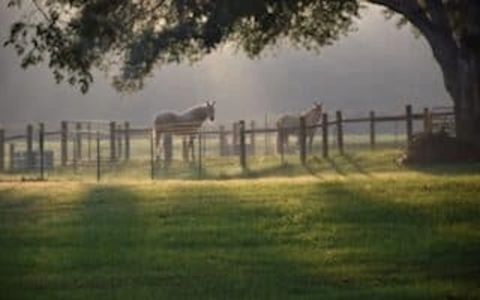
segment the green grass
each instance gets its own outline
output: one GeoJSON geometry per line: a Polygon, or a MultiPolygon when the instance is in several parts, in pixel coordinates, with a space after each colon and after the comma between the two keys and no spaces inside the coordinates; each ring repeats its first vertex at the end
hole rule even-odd
{"type": "MultiPolygon", "coordinates": [[[[265,136],[258,134],[256,138],[256,156],[248,156],[248,162],[249,172],[243,172],[240,167],[238,155],[222,157],[219,154],[219,145],[218,136],[209,136],[205,144],[206,152],[203,156],[202,179],[222,179],[271,176],[295,176],[308,174],[308,170],[299,165],[299,153],[287,154],[286,165],[281,165],[279,156],[272,153],[275,148],[275,136],[271,135],[265,141],[265,136]],[[266,151],[270,155],[265,155],[266,151]]],[[[369,135],[345,135],[345,147],[351,159],[350,167],[345,162],[343,157],[337,155],[333,131],[330,137],[331,160],[323,161],[318,159],[321,155],[321,138],[317,135],[314,145],[314,151],[309,157],[309,166],[311,170],[319,170],[326,171],[330,169],[341,173],[344,169],[338,169],[336,164],[344,165],[350,173],[349,169],[358,160],[371,160],[375,165],[380,162],[376,159],[380,156],[388,157],[387,165],[380,168],[395,168],[394,160],[400,156],[401,148],[404,143],[402,137],[389,134],[377,134],[377,148],[381,150],[374,153],[373,158],[369,158],[373,154],[369,149],[369,135]]],[[[128,179],[149,179],[151,174],[150,167],[150,141],[147,135],[132,138],[130,145],[131,158],[128,163],[121,162],[113,165],[109,163],[110,153],[110,141],[105,139],[101,141],[101,169],[102,177],[107,180],[128,179]]],[[[47,140],[45,149],[54,152],[54,159],[55,169],[46,173],[51,180],[94,180],[96,176],[96,144],[94,140],[89,144],[85,137],[82,144],[82,160],[75,164],[73,160],[73,140],[68,143],[68,150],[69,162],[67,167],[60,167],[60,141],[55,139],[47,140]],[[90,161],[87,160],[90,152],[90,161]]],[[[157,166],[156,177],[160,179],[170,178],[183,179],[199,179],[198,165],[183,163],[181,156],[182,150],[180,137],[175,137],[174,142],[174,163],[168,171],[157,166]]],[[[23,178],[33,178],[39,175],[37,170],[32,172],[15,172],[8,174],[0,174],[0,180],[17,180],[23,178]]],[[[16,151],[25,151],[25,141],[16,141],[15,147],[16,151]]],[[[295,138],[290,141],[291,149],[295,149],[295,138]]],[[[11,165],[7,156],[6,166],[11,165]]],[[[374,167],[371,171],[377,171],[378,167],[374,167]]],[[[38,146],[35,142],[34,151],[38,146]]],[[[362,171],[357,167],[357,171],[362,171]]]]}
{"type": "MultiPolygon", "coordinates": [[[[243,171],[240,166],[239,156],[208,156],[203,158],[201,172],[199,173],[198,161],[190,163],[186,163],[179,159],[174,159],[172,165],[166,170],[159,162],[155,167],[155,176],[156,180],[175,179],[200,179],[207,180],[253,178],[309,176],[313,174],[317,177],[334,175],[345,177],[358,175],[369,176],[373,173],[382,172],[400,172],[405,171],[405,167],[399,166],[396,162],[402,153],[400,149],[386,149],[377,151],[361,150],[340,155],[334,150],[328,159],[321,158],[321,154],[316,152],[308,156],[306,168],[300,164],[298,153],[286,155],[284,165],[278,155],[263,156],[265,155],[249,156],[247,160],[247,170],[243,171]]],[[[128,162],[120,162],[112,165],[106,159],[101,162],[101,176],[103,181],[111,182],[121,180],[151,180],[151,164],[148,158],[133,158],[128,162]]],[[[47,171],[47,177],[51,180],[58,180],[91,181],[96,179],[96,163],[94,161],[81,163],[75,168],[71,165],[64,168],[58,166],[52,171],[47,171]]],[[[17,180],[23,178],[36,178],[39,174],[38,170],[27,173],[14,173],[0,174],[0,180],[17,180]]],[[[474,166],[473,169],[480,169],[480,166],[474,166]]],[[[472,170],[472,166],[466,169],[472,170]]]]}
{"type": "MultiPolygon", "coordinates": [[[[469,167],[458,173],[445,169],[413,171],[382,166],[383,155],[376,157],[354,157],[366,172],[362,172],[346,158],[335,158],[337,168],[307,176],[294,168],[290,177],[255,180],[193,181],[128,181],[101,184],[61,182],[39,183],[0,183],[0,299],[480,299],[480,177],[469,167]]],[[[328,163],[320,161],[318,169],[327,168],[328,163]]]]}

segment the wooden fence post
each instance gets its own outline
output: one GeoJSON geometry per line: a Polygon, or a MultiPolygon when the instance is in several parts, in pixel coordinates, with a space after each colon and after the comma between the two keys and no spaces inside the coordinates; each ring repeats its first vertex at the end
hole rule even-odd
{"type": "Polygon", "coordinates": [[[277,136],[277,144],[278,148],[277,150],[279,151],[281,159],[281,164],[284,165],[285,163],[285,142],[284,144],[285,136],[284,132],[285,130],[282,125],[279,129],[278,127],[277,136]]]}
{"type": "Polygon", "coordinates": [[[337,111],[336,113],[336,117],[337,135],[337,144],[339,153],[342,155],[344,154],[344,148],[343,129],[343,118],[342,113],[341,111],[337,111]]]}
{"type": "Polygon", "coordinates": [[[164,162],[164,167],[167,168],[169,167],[172,161],[173,155],[173,134],[171,133],[166,133],[164,134],[163,135],[163,142],[164,162]]]}
{"type": "Polygon", "coordinates": [[[111,123],[110,121],[110,160],[111,162],[115,162],[116,160],[116,123],[112,121],[111,123]]]}
{"type": "Polygon", "coordinates": [[[15,169],[15,145],[16,144],[12,143],[10,144],[9,145],[9,169],[12,173],[15,169]]]}
{"type": "Polygon", "coordinates": [[[370,111],[370,146],[371,150],[374,150],[376,145],[376,130],[375,121],[376,123],[375,113],[374,111],[370,111]]]}
{"type": "Polygon", "coordinates": [[[254,156],[256,152],[256,134],[255,132],[256,124],[254,120],[252,120],[250,125],[251,125],[250,141],[251,155],[254,156]]]}
{"type": "Polygon", "coordinates": [[[406,108],[406,131],[408,145],[412,140],[413,136],[413,116],[412,107],[411,105],[407,105],[406,108]]]}
{"type": "Polygon", "coordinates": [[[195,151],[195,143],[193,138],[191,137],[190,137],[188,142],[189,146],[190,152],[191,161],[194,162],[195,162],[196,158],[195,151]]]}
{"type": "Polygon", "coordinates": [[[32,169],[33,165],[33,126],[30,124],[28,124],[26,130],[26,150],[27,158],[26,156],[27,162],[27,169],[30,170],[32,169]]]}
{"type": "Polygon", "coordinates": [[[78,122],[76,124],[76,156],[77,160],[81,160],[82,158],[82,123],[78,122]]]}
{"type": "Polygon", "coordinates": [[[246,150],[245,131],[245,122],[246,121],[242,120],[238,123],[239,125],[239,131],[240,137],[239,135],[240,143],[240,164],[242,168],[243,171],[245,171],[247,167],[246,160],[246,150]]]}
{"type": "Polygon", "coordinates": [[[4,128],[0,128],[0,172],[3,172],[5,169],[5,130],[4,128]]]}
{"type": "Polygon", "coordinates": [[[203,153],[202,151],[204,157],[208,156],[207,155],[207,151],[208,149],[207,144],[208,146],[207,141],[207,139],[208,135],[206,134],[202,134],[202,139],[203,137],[202,144],[202,149],[203,153]]]}
{"type": "Polygon", "coordinates": [[[199,130],[198,133],[198,177],[201,178],[202,176],[202,168],[203,170],[202,161],[202,150],[203,148],[202,141],[203,143],[202,139],[203,139],[201,130],[199,130]]]}
{"type": "Polygon", "coordinates": [[[45,128],[44,123],[39,123],[39,156],[40,178],[43,182],[44,178],[45,161],[44,152],[44,137],[45,128]]]}
{"type": "Polygon", "coordinates": [[[117,132],[116,136],[117,140],[117,157],[119,161],[122,159],[123,151],[123,136],[124,134],[121,123],[120,125],[119,123],[117,126],[117,132]]]}
{"type": "Polygon", "coordinates": [[[152,129],[151,133],[150,134],[150,171],[151,179],[154,180],[155,178],[155,150],[154,141],[156,137],[155,136],[155,129],[152,129]]]}
{"type": "Polygon", "coordinates": [[[227,155],[226,146],[226,141],[225,126],[221,125],[219,129],[219,140],[220,152],[220,156],[225,156],[227,155]]]}
{"type": "Polygon", "coordinates": [[[233,136],[232,141],[233,145],[233,149],[236,149],[236,145],[238,145],[238,125],[239,125],[236,121],[232,126],[232,132],[233,136]]]}
{"type": "Polygon", "coordinates": [[[67,121],[62,121],[61,124],[61,163],[62,167],[66,167],[68,160],[68,125],[67,121]]]}
{"type": "Polygon", "coordinates": [[[125,159],[127,162],[130,158],[130,124],[127,120],[124,125],[124,130],[125,148],[125,159]]]}
{"type": "Polygon", "coordinates": [[[322,155],[325,159],[326,158],[329,156],[328,141],[328,114],[326,113],[324,113],[322,117],[322,155]]]}
{"type": "Polygon", "coordinates": [[[269,155],[269,142],[268,121],[268,116],[269,115],[265,114],[265,130],[266,130],[264,134],[264,143],[265,141],[264,150],[264,155],[267,156],[269,155]]]}
{"type": "Polygon", "coordinates": [[[90,162],[92,157],[91,148],[92,137],[91,128],[91,122],[88,122],[87,125],[87,141],[88,145],[87,150],[88,161],[90,162]]]}
{"type": "Polygon", "coordinates": [[[75,174],[77,173],[78,168],[77,162],[78,164],[78,156],[77,152],[78,152],[77,142],[77,138],[75,135],[72,139],[72,152],[73,150],[72,157],[72,167],[75,174]]]}
{"type": "Polygon", "coordinates": [[[100,139],[100,135],[99,131],[97,131],[96,136],[96,173],[97,181],[98,183],[101,179],[101,148],[100,139]]]}
{"type": "Polygon", "coordinates": [[[187,136],[183,136],[182,139],[182,157],[184,162],[188,162],[189,160],[189,150],[188,145],[187,136]]]}
{"type": "Polygon", "coordinates": [[[432,131],[432,118],[431,114],[429,110],[429,108],[424,108],[423,120],[424,124],[424,131],[427,133],[431,133],[432,131]]]}
{"type": "Polygon", "coordinates": [[[306,165],[306,147],[307,149],[306,140],[306,121],[304,116],[301,116],[300,119],[300,132],[299,136],[300,140],[299,142],[300,146],[300,161],[302,165],[306,165]]]}

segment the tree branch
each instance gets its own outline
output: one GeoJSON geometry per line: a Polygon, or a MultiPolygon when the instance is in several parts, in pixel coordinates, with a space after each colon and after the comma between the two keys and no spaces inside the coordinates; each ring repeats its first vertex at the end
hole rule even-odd
{"type": "Polygon", "coordinates": [[[37,1],[38,0],[32,0],[33,3],[37,9],[43,16],[46,20],[47,21],[51,23],[52,23],[52,19],[49,16],[43,9],[37,1]]]}
{"type": "Polygon", "coordinates": [[[431,16],[432,20],[428,18],[425,11],[421,8],[416,0],[369,0],[370,3],[381,5],[390,9],[404,16],[411,23],[420,30],[420,31],[430,44],[435,56],[441,64],[445,58],[444,55],[449,51],[457,51],[458,48],[453,37],[453,33],[448,23],[448,19],[446,26],[443,22],[446,17],[443,5],[440,0],[426,0],[428,3],[431,10],[431,16]],[[443,26],[437,26],[436,22],[442,22],[443,26]]]}
{"type": "Polygon", "coordinates": [[[417,0],[369,0],[369,2],[386,7],[402,15],[419,30],[428,42],[432,50],[434,56],[442,69],[447,89],[452,94],[456,94],[455,87],[452,83],[455,82],[458,72],[457,60],[459,49],[457,44],[454,39],[452,30],[450,26],[444,24],[443,16],[444,10],[442,13],[443,5],[439,0],[426,0],[430,10],[430,19],[427,15],[425,9],[419,6],[417,0]],[[443,24],[437,26],[437,22],[443,24]]]}
{"type": "Polygon", "coordinates": [[[408,18],[408,14],[410,14],[413,12],[421,9],[417,1],[418,0],[368,0],[368,2],[382,6],[386,7],[408,18]]]}

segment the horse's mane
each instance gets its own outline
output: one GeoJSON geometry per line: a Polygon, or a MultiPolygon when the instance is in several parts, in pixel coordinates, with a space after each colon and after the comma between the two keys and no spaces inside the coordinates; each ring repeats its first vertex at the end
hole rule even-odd
{"type": "Polygon", "coordinates": [[[198,109],[205,108],[206,106],[206,104],[202,103],[204,104],[198,104],[184,110],[179,113],[184,114],[192,112],[198,109]]]}

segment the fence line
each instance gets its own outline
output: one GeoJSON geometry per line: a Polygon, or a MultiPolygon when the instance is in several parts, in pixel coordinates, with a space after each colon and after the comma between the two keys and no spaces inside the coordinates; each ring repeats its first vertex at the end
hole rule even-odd
{"type": "MultiPolygon", "coordinates": [[[[71,160],[75,171],[83,161],[97,160],[97,174],[100,170],[99,159],[112,164],[129,160],[132,152],[132,139],[149,137],[151,144],[151,178],[155,177],[159,155],[156,150],[156,129],[159,134],[164,134],[163,150],[164,160],[163,166],[168,168],[172,160],[173,154],[173,148],[172,135],[183,136],[182,147],[182,156],[185,162],[192,161],[198,161],[198,175],[202,174],[202,160],[206,155],[207,143],[209,139],[218,139],[218,156],[238,156],[241,170],[248,170],[248,157],[260,152],[256,151],[258,134],[265,134],[265,155],[269,155],[270,135],[288,130],[296,132],[298,137],[299,159],[302,164],[306,163],[308,154],[313,150],[307,146],[307,132],[320,130],[322,139],[320,150],[323,158],[328,158],[330,150],[330,127],[335,130],[331,136],[336,143],[337,149],[340,154],[344,154],[345,148],[344,137],[345,133],[344,125],[359,124],[368,124],[369,145],[372,150],[376,148],[377,140],[377,124],[392,122],[405,122],[405,135],[407,143],[412,140],[414,132],[413,122],[423,120],[423,130],[427,132],[433,131],[433,119],[454,116],[454,111],[438,111],[426,108],[420,113],[413,112],[412,105],[407,105],[403,114],[378,116],[373,110],[365,117],[345,118],[341,111],[336,111],[333,119],[327,113],[323,114],[321,120],[318,124],[308,125],[303,117],[299,119],[299,126],[295,126],[281,129],[268,126],[268,120],[265,116],[265,125],[261,128],[253,121],[247,123],[243,120],[233,123],[232,127],[220,126],[216,129],[193,130],[198,126],[198,122],[191,122],[174,125],[166,125],[154,128],[148,127],[132,127],[128,121],[61,121],[59,130],[48,130],[42,122],[37,125],[27,124],[23,134],[9,135],[5,128],[0,128],[0,172],[7,169],[6,158],[8,153],[9,160],[8,169],[13,170],[16,151],[15,143],[25,141],[25,153],[27,169],[33,169],[34,149],[38,143],[41,179],[45,175],[45,143],[58,138],[60,145],[60,165],[66,168],[71,160]],[[189,136],[195,136],[198,144],[198,156],[195,160],[194,143],[188,141],[189,136]],[[102,148],[108,151],[108,155],[101,154],[101,140],[108,140],[108,147],[102,148]],[[96,141],[96,152],[92,151],[92,140],[96,141]],[[71,157],[69,151],[73,152],[71,157]],[[88,154],[84,155],[86,150],[88,154]]],[[[283,144],[276,150],[283,164],[285,162],[287,151],[283,144]]],[[[98,175],[99,181],[102,176],[98,175]]]]}

